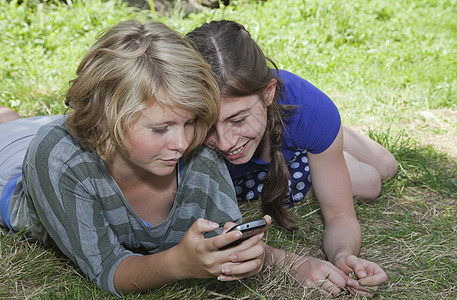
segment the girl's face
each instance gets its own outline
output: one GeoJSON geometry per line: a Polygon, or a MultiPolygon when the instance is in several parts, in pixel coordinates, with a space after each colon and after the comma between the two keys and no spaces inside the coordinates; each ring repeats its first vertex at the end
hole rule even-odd
{"type": "Polygon", "coordinates": [[[266,99],[266,103],[257,95],[253,95],[242,97],[222,97],[221,100],[220,112],[217,121],[207,136],[205,144],[212,148],[219,150],[227,160],[234,164],[242,164],[248,162],[256,153],[259,158],[267,162],[270,160],[269,151],[269,143],[263,143],[267,122],[267,107],[273,99],[275,86],[275,81],[272,88],[267,87],[265,95],[266,99]]]}
{"type": "Polygon", "coordinates": [[[124,175],[136,177],[145,174],[150,174],[158,176],[164,176],[169,175],[174,171],[179,159],[187,149],[192,141],[194,134],[196,122],[196,115],[188,111],[177,109],[172,111],[168,108],[164,108],[156,104],[153,104],[141,112],[139,118],[130,124],[130,129],[127,133],[127,150],[116,156],[113,165],[118,164],[116,170],[121,172],[115,175],[124,175]]]}

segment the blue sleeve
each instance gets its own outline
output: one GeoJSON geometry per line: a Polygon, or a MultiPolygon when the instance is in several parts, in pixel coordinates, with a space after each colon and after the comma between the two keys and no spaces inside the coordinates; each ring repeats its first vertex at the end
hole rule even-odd
{"type": "MultiPolygon", "coordinates": [[[[294,105],[295,107],[285,119],[285,134],[284,138],[283,149],[290,152],[307,149],[310,153],[317,154],[323,152],[332,144],[338,133],[341,125],[341,120],[339,112],[336,106],[330,98],[306,80],[289,72],[280,70],[280,77],[285,87],[285,89],[279,101],[282,104],[294,105]]],[[[285,153],[286,160],[290,156],[285,153]]]]}

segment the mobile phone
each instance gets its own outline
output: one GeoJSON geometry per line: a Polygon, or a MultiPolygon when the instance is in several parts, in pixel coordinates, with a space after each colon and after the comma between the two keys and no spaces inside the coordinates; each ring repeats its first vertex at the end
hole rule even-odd
{"type": "Polygon", "coordinates": [[[227,245],[220,248],[219,250],[224,250],[237,245],[244,241],[245,240],[261,232],[264,227],[265,227],[267,223],[264,219],[259,219],[257,220],[251,221],[237,225],[228,230],[227,233],[233,231],[237,230],[241,231],[243,235],[242,236],[241,238],[227,245]]]}

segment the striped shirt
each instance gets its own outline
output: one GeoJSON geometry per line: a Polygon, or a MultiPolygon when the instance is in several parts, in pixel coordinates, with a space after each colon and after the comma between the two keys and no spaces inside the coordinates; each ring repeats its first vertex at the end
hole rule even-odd
{"type": "MultiPolygon", "coordinates": [[[[115,271],[120,262],[128,256],[156,253],[170,248],[179,243],[187,230],[197,218],[204,218],[219,223],[224,223],[228,221],[241,222],[241,217],[231,179],[224,162],[214,151],[202,146],[192,152],[186,162],[172,210],[166,220],[156,226],[147,226],[128,204],[121,191],[102,161],[94,152],[82,149],[80,144],[68,133],[62,118],[41,127],[29,147],[23,163],[23,178],[18,183],[13,194],[10,211],[10,223],[15,231],[25,226],[28,236],[44,242],[52,240],[64,254],[76,263],[86,275],[102,289],[117,295],[113,281],[115,271]]],[[[208,234],[212,237],[221,230],[208,234]]]]}

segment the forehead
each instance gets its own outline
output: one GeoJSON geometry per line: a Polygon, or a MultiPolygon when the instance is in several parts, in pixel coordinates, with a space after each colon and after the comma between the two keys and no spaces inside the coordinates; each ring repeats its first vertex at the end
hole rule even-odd
{"type": "Polygon", "coordinates": [[[220,109],[219,120],[224,120],[239,113],[248,112],[256,108],[258,104],[263,104],[263,103],[258,95],[249,95],[251,96],[237,97],[221,97],[220,109]]]}
{"type": "Polygon", "coordinates": [[[157,123],[172,123],[176,122],[180,120],[187,120],[195,116],[195,112],[186,109],[169,106],[161,105],[157,103],[153,103],[144,109],[140,113],[139,118],[145,121],[149,121],[157,123]]]}

